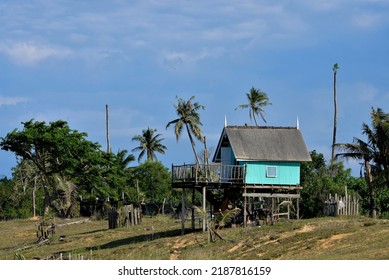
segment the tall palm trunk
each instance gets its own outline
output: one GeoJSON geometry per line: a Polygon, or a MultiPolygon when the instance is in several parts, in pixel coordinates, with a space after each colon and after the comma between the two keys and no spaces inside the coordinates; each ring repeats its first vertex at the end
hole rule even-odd
{"type": "Polygon", "coordinates": [[[192,136],[190,132],[189,128],[187,124],[185,124],[187,131],[191,144],[196,160],[197,165],[200,164],[200,161],[195,148],[195,144],[192,136]]]}
{"type": "Polygon", "coordinates": [[[332,150],[331,157],[331,161],[332,163],[335,157],[335,147],[336,141],[337,123],[337,110],[338,110],[337,106],[337,102],[336,83],[336,76],[338,68],[338,64],[336,63],[333,68],[334,76],[334,82],[333,86],[334,96],[334,116],[333,133],[332,150]]]}

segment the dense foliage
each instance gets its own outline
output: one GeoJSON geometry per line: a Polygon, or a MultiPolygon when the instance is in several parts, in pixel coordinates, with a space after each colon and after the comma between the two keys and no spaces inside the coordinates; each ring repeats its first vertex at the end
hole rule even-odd
{"type": "Polygon", "coordinates": [[[355,136],[352,143],[335,144],[338,151],[337,158],[351,158],[360,161],[361,167],[361,174],[359,178],[355,178],[350,175],[350,170],[345,170],[342,162],[336,161],[331,162],[330,166],[327,166],[323,155],[313,151],[311,153],[312,162],[302,164],[301,173],[301,183],[304,189],[301,194],[302,198],[302,214],[306,217],[313,217],[323,215],[323,211],[326,200],[329,194],[336,194],[343,195],[345,186],[352,192],[357,192],[361,200],[362,214],[368,214],[375,219],[377,213],[381,216],[389,216],[389,114],[378,108],[372,108],[371,113],[371,125],[364,123],[362,125],[362,133],[366,138],[366,140],[355,136]]]}
{"type": "Polygon", "coordinates": [[[341,157],[356,159],[363,161],[363,176],[368,187],[368,196],[370,200],[369,206],[370,210],[370,216],[375,219],[378,208],[377,210],[379,202],[377,202],[378,195],[389,188],[389,114],[384,112],[380,107],[376,109],[372,108],[371,113],[371,126],[370,126],[363,122],[362,129],[362,133],[366,138],[366,140],[356,137],[355,136],[352,143],[337,144],[337,147],[341,148],[342,151],[337,155],[341,157]]]}
{"type": "MultiPolygon", "coordinates": [[[[162,207],[168,206],[172,209],[178,209],[183,197],[190,206],[192,193],[171,189],[171,175],[169,170],[151,154],[156,152],[163,153],[166,148],[161,142],[160,134],[153,135],[155,130],[143,130],[144,134],[134,138],[142,144],[132,151],[139,151],[147,154],[147,160],[135,167],[128,166],[136,158],[126,150],[120,150],[116,153],[101,151],[99,144],[88,141],[86,133],[72,130],[64,120],[48,123],[31,120],[23,123],[23,130],[16,129],[0,139],[0,147],[4,150],[12,152],[17,156],[18,162],[13,169],[12,179],[4,178],[0,179],[0,219],[9,219],[29,217],[35,215],[44,215],[50,212],[63,217],[79,216],[81,205],[92,206],[95,210],[97,204],[105,206],[129,203],[156,206],[157,212],[162,207]],[[149,140],[143,141],[143,136],[149,140]]],[[[327,164],[323,154],[314,151],[310,153],[312,161],[301,164],[301,193],[300,214],[304,219],[324,215],[324,208],[329,195],[344,195],[346,187],[349,194],[356,194],[360,197],[362,214],[371,214],[373,209],[386,218],[389,214],[389,114],[379,109],[372,109],[371,118],[372,122],[371,126],[363,124],[362,132],[367,139],[354,138],[353,143],[336,145],[341,149],[338,154],[338,161],[334,160],[327,164]],[[351,170],[345,168],[339,157],[359,159],[362,167],[360,178],[352,177],[351,170]]],[[[182,129],[186,127],[193,149],[194,145],[192,134],[201,141],[201,123],[198,111],[204,107],[193,101],[193,97],[187,101],[180,99],[175,107],[179,118],[169,122],[167,126],[174,125],[177,139],[181,136],[182,129]]],[[[201,203],[200,195],[196,192],[194,197],[196,205],[201,203]]]]}
{"type": "Polygon", "coordinates": [[[125,150],[119,150],[116,154],[103,152],[98,144],[86,139],[87,134],[70,129],[67,123],[62,121],[48,123],[31,121],[25,122],[22,130],[14,130],[1,139],[0,145],[2,149],[13,152],[19,160],[18,164],[13,170],[13,179],[4,178],[0,182],[0,219],[21,218],[36,215],[43,215],[48,214],[50,210],[62,217],[72,217],[79,214],[80,201],[87,205],[106,204],[114,204],[118,201],[136,203],[142,201],[158,203],[171,198],[170,188],[170,171],[159,162],[148,161],[138,167],[128,168],[129,163],[135,160],[134,156],[125,150]]]}
{"type": "Polygon", "coordinates": [[[326,164],[323,154],[317,153],[315,150],[310,152],[312,160],[311,162],[304,162],[301,166],[301,185],[303,188],[301,192],[301,216],[304,218],[310,218],[324,215],[325,202],[327,201],[330,194],[332,195],[336,194],[341,195],[345,195],[345,187],[347,186],[349,193],[353,193],[357,192],[362,197],[366,187],[364,180],[359,178],[355,178],[351,176],[351,169],[345,169],[342,162],[334,163],[331,166],[326,164]]]}

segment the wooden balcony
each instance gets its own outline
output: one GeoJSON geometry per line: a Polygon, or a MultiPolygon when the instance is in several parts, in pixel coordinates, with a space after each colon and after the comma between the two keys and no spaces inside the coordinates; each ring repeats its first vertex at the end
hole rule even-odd
{"type": "Polygon", "coordinates": [[[245,180],[246,169],[244,165],[227,165],[217,164],[211,163],[213,164],[195,164],[172,166],[172,187],[189,187],[209,185],[220,186],[243,185],[245,180]]]}

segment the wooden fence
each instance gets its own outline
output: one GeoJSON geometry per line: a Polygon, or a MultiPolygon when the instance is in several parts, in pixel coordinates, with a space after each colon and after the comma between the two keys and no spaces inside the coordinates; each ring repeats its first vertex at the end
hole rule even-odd
{"type": "Polygon", "coordinates": [[[325,212],[324,210],[325,215],[333,216],[344,215],[358,215],[359,213],[359,202],[358,193],[352,195],[338,196],[336,193],[334,196],[330,195],[325,203],[325,212]]]}
{"type": "Polygon", "coordinates": [[[142,220],[142,216],[141,209],[137,207],[135,207],[131,204],[132,205],[125,205],[121,207],[118,209],[114,207],[110,208],[108,211],[108,221],[109,229],[114,229],[120,227],[128,227],[140,224],[142,220]]]}

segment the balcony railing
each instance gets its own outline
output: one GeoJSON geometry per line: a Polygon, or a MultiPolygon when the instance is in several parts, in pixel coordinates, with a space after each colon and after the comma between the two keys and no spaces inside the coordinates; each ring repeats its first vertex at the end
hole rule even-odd
{"type": "Polygon", "coordinates": [[[190,164],[188,165],[184,165],[172,166],[172,182],[175,183],[184,182],[191,183],[243,183],[245,176],[245,165],[233,165],[211,164],[190,164]]]}

